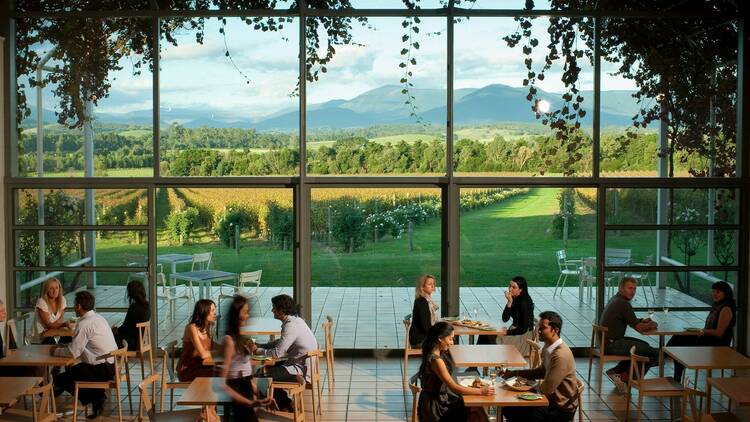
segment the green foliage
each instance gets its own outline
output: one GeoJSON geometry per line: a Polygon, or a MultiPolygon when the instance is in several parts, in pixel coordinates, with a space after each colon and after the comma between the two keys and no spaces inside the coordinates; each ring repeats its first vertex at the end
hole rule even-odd
{"type": "Polygon", "coordinates": [[[351,253],[363,246],[366,234],[365,215],[362,209],[354,198],[346,198],[338,203],[336,207],[332,209],[332,223],[331,232],[334,240],[341,245],[344,250],[351,253]]]}
{"type": "Polygon", "coordinates": [[[284,249],[286,246],[291,247],[291,240],[293,239],[294,223],[293,212],[292,208],[280,206],[275,202],[270,201],[267,204],[268,211],[266,221],[268,236],[272,244],[276,245],[284,249]]]}
{"type": "Polygon", "coordinates": [[[241,232],[251,232],[257,235],[260,230],[260,225],[258,215],[254,210],[249,210],[236,204],[230,204],[222,217],[218,221],[215,226],[215,232],[223,244],[228,247],[232,246],[235,239],[235,227],[239,226],[241,232]]]}
{"type": "MultiPolygon", "coordinates": [[[[84,219],[83,201],[60,190],[51,190],[44,195],[44,210],[45,218],[44,223],[50,225],[64,225],[81,224],[84,219]]],[[[56,230],[45,231],[45,264],[49,266],[62,266],[68,256],[76,251],[78,247],[78,237],[76,232],[56,230]]],[[[19,234],[19,262],[25,266],[39,266],[39,247],[38,232],[22,231],[19,234]]],[[[35,196],[26,190],[22,206],[19,210],[19,224],[38,225],[38,204],[35,196]]]]}
{"type": "Polygon", "coordinates": [[[193,207],[187,207],[180,211],[174,210],[173,209],[170,215],[166,218],[165,225],[170,240],[173,244],[182,245],[188,244],[198,221],[199,213],[197,209],[193,207]]]}
{"type": "Polygon", "coordinates": [[[559,212],[553,215],[552,228],[555,235],[562,239],[564,236],[565,219],[567,216],[568,224],[568,237],[573,239],[578,220],[576,213],[576,198],[577,196],[574,189],[570,188],[564,188],[566,189],[561,189],[557,196],[559,212]]]}

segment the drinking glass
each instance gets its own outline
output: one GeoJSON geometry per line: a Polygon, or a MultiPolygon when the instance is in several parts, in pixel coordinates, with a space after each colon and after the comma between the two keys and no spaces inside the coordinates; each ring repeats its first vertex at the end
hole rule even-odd
{"type": "Polygon", "coordinates": [[[493,388],[497,383],[498,371],[496,367],[494,367],[490,370],[489,375],[492,382],[493,388]]]}
{"type": "Polygon", "coordinates": [[[474,308],[474,316],[475,318],[473,319],[478,320],[478,309],[476,308],[474,308]]]}
{"type": "Polygon", "coordinates": [[[653,320],[654,313],[654,309],[649,308],[647,311],[649,319],[653,320]]]}
{"type": "Polygon", "coordinates": [[[669,306],[666,306],[666,304],[663,308],[664,315],[665,313],[666,315],[669,311],[669,306]]]}

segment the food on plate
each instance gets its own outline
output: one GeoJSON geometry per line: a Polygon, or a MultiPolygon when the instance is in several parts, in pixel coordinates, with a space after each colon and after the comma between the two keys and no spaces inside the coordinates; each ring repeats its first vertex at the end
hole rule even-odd
{"type": "Polygon", "coordinates": [[[471,386],[475,388],[480,388],[489,386],[489,384],[488,383],[484,383],[479,377],[476,377],[472,383],[471,386]]]}

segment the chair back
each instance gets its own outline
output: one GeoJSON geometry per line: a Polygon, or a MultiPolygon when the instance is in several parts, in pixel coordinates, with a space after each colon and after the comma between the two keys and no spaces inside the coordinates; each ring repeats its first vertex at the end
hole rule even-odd
{"type": "Polygon", "coordinates": [[[306,364],[307,368],[307,373],[310,378],[310,385],[316,382],[320,384],[320,357],[322,357],[322,352],[318,349],[308,351],[307,356],[307,360],[306,364]]]}
{"type": "Polygon", "coordinates": [[[193,254],[192,260],[191,271],[204,270],[209,269],[212,256],[212,252],[206,252],[204,253],[197,253],[193,254]]]}
{"type": "Polygon", "coordinates": [[[115,373],[114,377],[114,382],[119,384],[123,379],[129,380],[128,361],[127,353],[128,349],[127,341],[123,341],[123,347],[102,356],[98,357],[99,360],[103,360],[112,357],[114,360],[114,367],[115,373]]]}
{"type": "Polygon", "coordinates": [[[160,375],[157,374],[152,374],[152,375],[143,380],[138,386],[140,397],[137,419],[139,422],[144,420],[143,413],[147,414],[149,420],[154,420],[155,413],[156,391],[155,384],[160,375]]]}
{"type": "Polygon", "coordinates": [[[150,371],[150,374],[154,375],[154,364],[152,342],[152,338],[150,334],[151,323],[150,320],[141,323],[137,323],[136,327],[138,331],[138,340],[139,338],[138,352],[141,359],[144,360],[147,352],[150,371]]]}
{"type": "Polygon", "coordinates": [[[246,284],[255,284],[255,292],[256,294],[261,284],[262,270],[256,270],[258,271],[244,272],[240,273],[239,278],[239,287],[244,288],[246,284]]]}
{"type": "Polygon", "coordinates": [[[326,353],[333,353],[334,346],[333,345],[333,334],[332,330],[333,324],[333,319],[330,315],[326,315],[326,321],[322,325],[324,332],[324,337],[325,345],[324,349],[326,353]]]}
{"type": "Polygon", "coordinates": [[[163,369],[163,373],[168,376],[168,379],[165,379],[164,382],[177,382],[178,380],[176,373],[176,364],[177,360],[176,353],[177,340],[174,340],[161,347],[162,352],[163,364],[166,363],[165,367],[163,369]]]}
{"type": "Polygon", "coordinates": [[[419,394],[421,393],[421,389],[418,384],[419,380],[418,374],[415,374],[410,378],[409,383],[409,388],[413,396],[412,405],[412,415],[411,422],[417,422],[418,420],[417,411],[419,394]]]}
{"type": "Polygon", "coordinates": [[[527,344],[529,347],[529,367],[532,369],[538,367],[542,363],[541,352],[541,346],[537,342],[530,339],[526,339],[527,344]]]}
{"type": "Polygon", "coordinates": [[[606,335],[608,331],[608,328],[600,325],[592,324],[592,332],[590,348],[591,348],[591,353],[597,356],[603,356],[604,354],[606,342],[606,335]]]}
{"type": "Polygon", "coordinates": [[[46,385],[36,388],[29,389],[26,394],[31,395],[33,401],[35,397],[39,397],[38,403],[32,403],[32,420],[35,422],[52,422],[57,420],[56,404],[52,392],[52,383],[47,383],[46,385]]]}
{"type": "Polygon", "coordinates": [[[649,358],[644,356],[637,355],[635,352],[636,348],[633,345],[630,350],[630,364],[628,382],[628,386],[629,388],[634,385],[637,387],[644,378],[646,371],[646,366],[649,362],[649,358]],[[634,377],[636,378],[634,381],[634,377]]]}
{"type": "Polygon", "coordinates": [[[559,269],[561,270],[566,268],[566,261],[567,259],[565,250],[559,250],[557,251],[556,252],[556,256],[559,269]]]}
{"type": "Polygon", "coordinates": [[[407,352],[412,349],[412,348],[409,341],[409,336],[410,328],[412,324],[412,319],[411,321],[412,315],[408,314],[404,317],[403,322],[405,330],[405,338],[404,347],[407,352]]]}
{"type": "Polygon", "coordinates": [[[5,340],[3,345],[4,349],[3,351],[5,356],[7,356],[10,350],[17,348],[17,332],[15,319],[11,319],[6,320],[6,324],[4,336],[5,340]]]}

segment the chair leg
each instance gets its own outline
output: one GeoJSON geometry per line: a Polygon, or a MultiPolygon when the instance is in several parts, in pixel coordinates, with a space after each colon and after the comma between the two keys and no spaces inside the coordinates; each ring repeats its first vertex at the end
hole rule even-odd
{"type": "Polygon", "coordinates": [[[322,395],[321,391],[322,389],[319,381],[317,382],[316,382],[318,398],[318,410],[320,415],[322,416],[322,395]]]}
{"type": "MultiPolygon", "coordinates": [[[[129,402],[129,406],[131,415],[134,414],[133,408],[133,404],[131,391],[132,391],[130,375],[129,374],[129,369],[126,373],[127,394],[129,402]]],[[[118,384],[118,394],[120,386],[118,382],[118,384]]]]}
{"type": "Polygon", "coordinates": [[[73,414],[73,422],[77,422],[78,404],[78,393],[79,389],[77,385],[75,385],[74,389],[74,393],[73,414]]]}
{"type": "Polygon", "coordinates": [[[557,291],[560,284],[560,282],[563,276],[562,272],[559,276],[555,286],[555,289],[553,293],[553,299],[556,295],[557,291]]]}
{"type": "Polygon", "coordinates": [[[408,362],[408,355],[406,349],[404,353],[403,372],[403,389],[406,390],[407,388],[407,382],[408,362]]]}
{"type": "Polygon", "coordinates": [[[631,394],[631,390],[629,388],[626,395],[626,399],[625,420],[627,422],[629,417],[629,413],[632,396],[631,394]]]}
{"type": "MultiPolygon", "coordinates": [[[[120,385],[121,384],[117,383],[116,388],[116,400],[118,411],[118,422],[122,422],[123,421],[122,412],[122,403],[120,395],[120,385]]],[[[128,396],[131,401],[131,415],[133,414],[132,405],[132,399],[130,399],[130,394],[128,391],[128,396]]]]}
{"type": "Polygon", "coordinates": [[[636,421],[639,422],[641,421],[641,417],[643,408],[643,394],[639,391],[638,410],[637,417],[636,421]]]}
{"type": "Polygon", "coordinates": [[[313,421],[316,422],[317,420],[318,407],[321,405],[318,403],[316,408],[315,391],[315,390],[314,386],[310,386],[312,387],[310,391],[311,393],[312,405],[313,421]]]}

